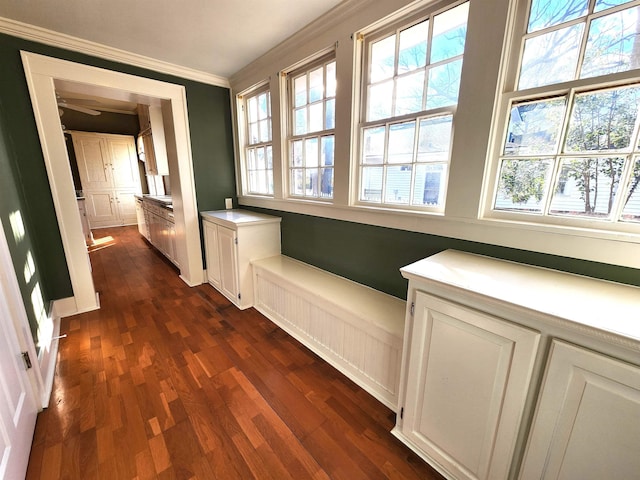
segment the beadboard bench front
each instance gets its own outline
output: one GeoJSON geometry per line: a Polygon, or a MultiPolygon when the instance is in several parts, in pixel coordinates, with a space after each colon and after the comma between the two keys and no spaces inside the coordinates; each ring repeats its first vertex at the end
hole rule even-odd
{"type": "Polygon", "coordinates": [[[283,255],[252,261],[254,281],[254,307],[272,321],[395,412],[397,406],[401,357],[406,305],[405,301],[283,255]]]}

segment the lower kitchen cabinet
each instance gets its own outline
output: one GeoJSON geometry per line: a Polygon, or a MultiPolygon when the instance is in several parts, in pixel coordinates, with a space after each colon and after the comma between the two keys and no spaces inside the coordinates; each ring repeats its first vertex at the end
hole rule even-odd
{"type": "Polygon", "coordinates": [[[394,434],[448,479],[500,480],[639,478],[640,467],[640,325],[637,320],[640,309],[640,288],[456,251],[448,250],[400,269],[409,282],[404,335],[399,401],[394,434]]]}
{"type": "Polygon", "coordinates": [[[505,478],[508,472],[530,380],[540,335],[536,332],[492,316],[448,302],[421,292],[417,292],[410,329],[412,333],[409,342],[408,379],[404,402],[402,426],[398,433],[428,458],[458,479],[505,478]]]}
{"type": "Polygon", "coordinates": [[[86,209],[89,221],[92,228],[98,228],[112,226],[131,225],[137,223],[137,219],[135,203],[135,196],[138,192],[134,190],[108,190],[104,191],[85,191],[84,193],[86,200],[86,209]]]}
{"type": "Polygon", "coordinates": [[[250,261],[281,254],[280,232],[281,218],[242,210],[222,210],[216,211],[202,212],[208,282],[239,308],[244,309],[253,306],[253,282],[250,261]]]}
{"type": "MultiPolygon", "coordinates": [[[[145,197],[142,202],[143,220],[145,224],[145,228],[141,232],[150,243],[156,248],[175,265],[179,265],[177,251],[176,242],[175,223],[173,210],[145,197]],[[145,236],[144,232],[148,233],[145,236]]],[[[138,226],[140,231],[141,226],[140,220],[138,226]]]]}
{"type": "Polygon", "coordinates": [[[520,478],[524,480],[557,479],[574,479],[587,480],[640,478],[640,368],[583,348],[554,340],[532,428],[528,449],[526,453],[520,478]]]}

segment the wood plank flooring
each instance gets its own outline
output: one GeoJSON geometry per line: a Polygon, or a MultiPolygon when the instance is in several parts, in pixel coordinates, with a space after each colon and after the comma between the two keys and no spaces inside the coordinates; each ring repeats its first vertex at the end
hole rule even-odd
{"type": "Polygon", "coordinates": [[[27,474],[28,479],[305,479],[438,479],[442,478],[389,433],[395,421],[393,413],[253,309],[239,311],[209,285],[190,288],[179,279],[175,269],[140,237],[135,226],[94,231],[97,239],[112,238],[91,250],[93,273],[102,309],[63,319],[60,331],[69,335],[61,341],[50,407],[39,414],[27,474]]]}

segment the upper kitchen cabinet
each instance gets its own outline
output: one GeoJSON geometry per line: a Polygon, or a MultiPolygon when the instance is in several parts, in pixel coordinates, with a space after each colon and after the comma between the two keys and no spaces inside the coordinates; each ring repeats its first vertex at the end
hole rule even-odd
{"type": "Polygon", "coordinates": [[[140,134],[137,146],[140,159],[145,162],[145,171],[147,175],[169,175],[168,163],[165,139],[164,127],[161,107],[150,106],[146,105],[138,105],[138,115],[140,126],[140,134]]]}

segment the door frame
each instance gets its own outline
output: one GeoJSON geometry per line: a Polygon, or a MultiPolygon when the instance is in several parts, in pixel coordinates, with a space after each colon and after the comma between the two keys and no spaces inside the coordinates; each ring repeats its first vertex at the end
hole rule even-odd
{"type": "Polygon", "coordinates": [[[202,255],[194,179],[185,86],[168,83],[27,52],[21,51],[22,59],[45,163],[73,291],[73,297],[55,302],[54,309],[57,316],[66,316],[99,308],[99,300],[94,285],[78,209],[68,156],[60,121],[55,91],[55,81],[70,82],[100,91],[102,96],[154,104],[162,106],[167,143],[176,229],[177,259],[180,266],[180,276],[189,286],[203,284],[202,255]]]}

